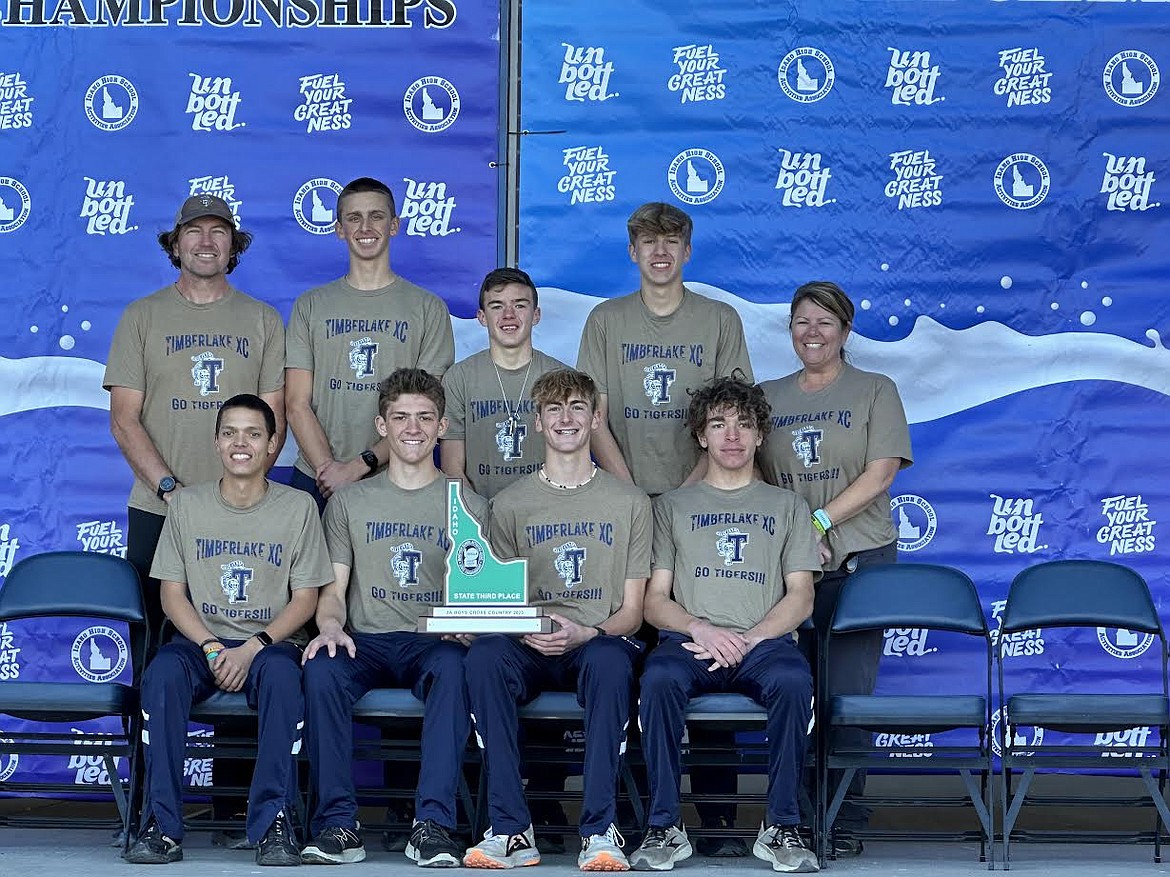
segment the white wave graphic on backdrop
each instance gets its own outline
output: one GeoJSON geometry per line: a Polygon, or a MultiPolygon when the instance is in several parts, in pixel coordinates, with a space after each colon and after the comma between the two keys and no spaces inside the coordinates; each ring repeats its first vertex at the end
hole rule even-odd
{"type": "MultiPolygon", "coordinates": [[[[992,321],[961,330],[950,329],[925,316],[919,316],[908,338],[895,342],[881,342],[853,333],[847,345],[855,366],[889,375],[897,383],[910,423],[928,422],[1033,388],[1080,380],[1111,381],[1139,386],[1170,396],[1170,357],[1155,329],[1147,330],[1150,346],[1103,333],[1075,332],[1031,337],[992,321]]],[[[0,356],[0,416],[47,408],[80,407],[109,410],[109,395],[101,386],[104,364],[89,359],[61,356],[10,359],[0,356]]],[[[689,282],[689,288],[733,305],[741,316],[758,381],[789,374],[799,365],[788,339],[788,304],[749,302],[717,287],[689,282]]],[[[543,319],[533,334],[537,347],[570,363],[574,362],[583,325],[598,298],[553,287],[542,287],[539,292],[543,319]]],[[[459,360],[487,346],[486,332],[475,319],[452,319],[459,360]]],[[[291,433],[278,464],[291,465],[297,452],[291,433]]]]}

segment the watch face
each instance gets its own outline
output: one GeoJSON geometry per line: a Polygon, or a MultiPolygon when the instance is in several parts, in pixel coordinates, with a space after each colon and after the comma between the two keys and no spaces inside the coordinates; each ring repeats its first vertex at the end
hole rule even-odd
{"type": "Polygon", "coordinates": [[[170,476],[166,476],[159,482],[159,490],[162,492],[169,492],[174,490],[176,486],[176,481],[174,477],[170,476]]]}
{"type": "Polygon", "coordinates": [[[378,458],[371,450],[362,451],[361,458],[371,470],[376,470],[378,467],[378,458]]]}

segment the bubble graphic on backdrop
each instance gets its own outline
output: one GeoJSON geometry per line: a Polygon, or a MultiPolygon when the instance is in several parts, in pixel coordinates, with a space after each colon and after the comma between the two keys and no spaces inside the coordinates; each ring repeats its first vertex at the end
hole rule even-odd
{"type": "Polygon", "coordinates": [[[1009,275],[1004,275],[1000,280],[1000,286],[1005,290],[1010,289],[1013,285],[1013,280],[1009,275]]]}
{"type": "Polygon", "coordinates": [[[1109,296],[1104,296],[1101,300],[1101,304],[1105,307],[1110,307],[1113,303],[1113,299],[1109,296]]]}
{"type": "Polygon", "coordinates": [[[1090,311],[1083,311],[1080,316],[1080,322],[1086,327],[1094,325],[1097,319],[1095,314],[1090,311]]]}
{"type": "Polygon", "coordinates": [[[64,334],[58,341],[59,346],[64,350],[71,350],[75,345],[75,341],[74,337],[68,334],[64,334]]]}

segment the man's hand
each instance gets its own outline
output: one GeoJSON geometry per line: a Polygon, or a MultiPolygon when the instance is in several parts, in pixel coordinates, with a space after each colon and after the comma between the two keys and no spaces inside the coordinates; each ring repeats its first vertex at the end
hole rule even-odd
{"type": "MultiPolygon", "coordinates": [[[[720,668],[720,663],[714,659],[713,655],[706,647],[694,642],[682,642],[683,648],[693,653],[696,660],[711,660],[712,662],[708,668],[709,672],[720,668]]],[[[748,654],[757,645],[763,641],[763,637],[755,636],[749,636],[745,638],[748,654]]]]}
{"type": "Polygon", "coordinates": [[[329,460],[317,467],[316,478],[317,486],[323,497],[330,498],[335,491],[344,485],[361,480],[370,470],[367,465],[360,457],[345,463],[329,460]]]}
{"type": "Polygon", "coordinates": [[[320,649],[325,648],[330,658],[335,657],[339,647],[344,648],[352,659],[356,654],[356,645],[350,636],[339,626],[332,626],[318,634],[308,645],[304,651],[302,658],[302,665],[315,656],[320,649]]]}
{"type": "Polygon", "coordinates": [[[440,637],[442,641],[456,642],[468,649],[476,637],[476,634],[445,634],[440,637]]]}
{"type": "Polygon", "coordinates": [[[556,632],[547,634],[530,634],[523,637],[522,642],[542,654],[552,656],[566,654],[599,634],[594,628],[581,625],[555,613],[548,613],[548,617],[560,626],[556,632]]]}
{"type": "Polygon", "coordinates": [[[255,656],[263,646],[255,637],[251,637],[238,647],[222,650],[211,666],[214,674],[217,687],[228,692],[238,692],[242,689],[255,656]]]}
{"type": "Polygon", "coordinates": [[[719,667],[736,667],[743,659],[751,648],[743,635],[734,631],[718,627],[704,620],[699,620],[691,626],[689,632],[695,645],[699,646],[702,651],[696,653],[696,659],[705,659],[709,657],[719,667]]]}
{"type": "Polygon", "coordinates": [[[827,565],[830,561],[832,554],[831,548],[829,546],[827,536],[821,536],[818,542],[818,549],[822,568],[827,565]]]}

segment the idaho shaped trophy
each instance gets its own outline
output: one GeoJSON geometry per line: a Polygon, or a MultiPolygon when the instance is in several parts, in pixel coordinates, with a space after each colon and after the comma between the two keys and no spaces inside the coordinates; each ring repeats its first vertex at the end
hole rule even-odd
{"type": "Polygon", "coordinates": [[[553,630],[553,621],[544,615],[541,608],[527,605],[527,560],[522,558],[502,562],[493,554],[480,524],[471,515],[462,502],[459,479],[449,479],[447,486],[447,511],[449,546],[447,555],[443,605],[433,607],[418,619],[418,632],[432,634],[478,634],[497,633],[514,634],[547,633],[553,630]]]}

